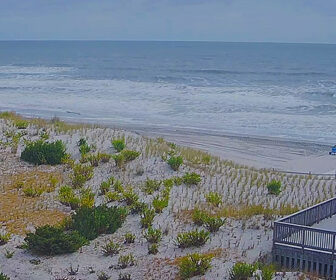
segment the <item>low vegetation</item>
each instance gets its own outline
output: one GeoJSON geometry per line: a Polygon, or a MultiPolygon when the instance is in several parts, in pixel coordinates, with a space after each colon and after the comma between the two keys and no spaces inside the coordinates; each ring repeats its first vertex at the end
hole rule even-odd
{"type": "Polygon", "coordinates": [[[278,195],[280,194],[281,190],[281,182],[276,180],[272,180],[271,182],[267,184],[267,187],[269,194],[278,195]]]}
{"type": "Polygon", "coordinates": [[[21,159],[28,162],[38,165],[44,164],[48,164],[52,165],[61,164],[66,155],[66,148],[63,142],[59,140],[51,143],[46,142],[42,140],[36,140],[38,141],[28,142],[24,150],[21,154],[21,159]]]}
{"type": "Polygon", "coordinates": [[[210,270],[211,266],[212,256],[203,254],[195,253],[193,253],[181,258],[179,265],[179,274],[182,279],[187,279],[191,278],[195,276],[204,275],[209,268],[210,270]]]}
{"type": "Polygon", "coordinates": [[[183,158],[180,156],[171,156],[168,160],[167,162],[171,168],[175,171],[179,170],[180,167],[183,163],[183,158]]]}
{"type": "Polygon", "coordinates": [[[192,231],[182,233],[179,233],[177,236],[176,242],[179,248],[199,247],[203,245],[208,241],[210,237],[210,233],[206,231],[202,230],[198,231],[199,230],[196,230],[192,231]]]}

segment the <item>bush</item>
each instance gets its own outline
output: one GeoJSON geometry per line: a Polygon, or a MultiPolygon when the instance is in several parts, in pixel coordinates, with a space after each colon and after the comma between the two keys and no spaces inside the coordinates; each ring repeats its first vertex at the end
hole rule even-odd
{"type": "Polygon", "coordinates": [[[225,220],[224,220],[219,217],[208,217],[204,220],[205,226],[211,233],[216,232],[220,229],[220,227],[224,225],[225,224],[225,220]]]}
{"type": "Polygon", "coordinates": [[[169,200],[168,202],[168,198],[159,199],[161,198],[157,197],[155,197],[157,198],[154,198],[152,203],[153,207],[154,208],[156,213],[162,213],[163,209],[168,206],[169,200]]]}
{"type": "Polygon", "coordinates": [[[29,123],[28,121],[22,120],[16,120],[14,123],[15,126],[19,129],[26,129],[28,127],[29,123]]]}
{"type": "Polygon", "coordinates": [[[222,203],[222,197],[219,193],[213,192],[211,192],[207,194],[206,197],[207,202],[212,204],[212,205],[217,207],[221,205],[222,203]]]}
{"type": "Polygon", "coordinates": [[[9,239],[10,241],[11,235],[12,234],[7,233],[0,233],[0,246],[5,244],[8,243],[9,239]]]}
{"type": "Polygon", "coordinates": [[[142,213],[140,223],[141,221],[141,225],[143,228],[147,228],[151,226],[152,226],[153,220],[155,216],[155,210],[153,209],[147,209],[142,213]]]}
{"type": "Polygon", "coordinates": [[[98,275],[98,276],[97,280],[108,280],[112,277],[108,276],[105,272],[100,272],[98,275]]]}
{"type": "Polygon", "coordinates": [[[179,168],[183,163],[183,158],[180,156],[174,157],[176,156],[172,156],[172,158],[171,156],[167,162],[174,171],[177,171],[179,168]]]}
{"type": "Polygon", "coordinates": [[[242,280],[249,279],[250,276],[251,278],[256,270],[256,267],[253,265],[247,263],[239,262],[232,267],[232,268],[230,272],[230,280],[242,280]]]}
{"type": "Polygon", "coordinates": [[[0,273],[0,280],[10,280],[10,277],[2,273],[0,273]]]}
{"type": "Polygon", "coordinates": [[[102,250],[105,256],[112,256],[118,254],[121,248],[121,247],[117,242],[116,244],[113,240],[109,240],[105,245],[104,244],[102,250]]]}
{"type": "Polygon", "coordinates": [[[183,178],[183,183],[187,185],[196,185],[201,182],[201,178],[199,174],[193,172],[191,173],[187,173],[183,176],[182,180],[183,178]]]}
{"type": "Polygon", "coordinates": [[[269,194],[279,195],[281,191],[281,182],[276,180],[273,180],[269,183],[268,183],[267,187],[269,194]]]}
{"type": "Polygon", "coordinates": [[[182,258],[179,265],[179,273],[181,278],[183,279],[187,279],[200,275],[204,275],[206,271],[210,268],[211,268],[211,263],[212,257],[207,255],[197,254],[199,253],[193,253],[182,258]]]}
{"type": "Polygon", "coordinates": [[[126,244],[130,244],[135,242],[135,240],[136,236],[133,234],[129,232],[125,234],[124,237],[124,243],[126,244]]]}
{"type": "Polygon", "coordinates": [[[197,208],[193,211],[192,218],[193,221],[196,225],[201,226],[205,223],[205,221],[209,216],[206,211],[201,210],[197,208]]]}
{"type": "Polygon", "coordinates": [[[58,198],[60,201],[62,203],[66,205],[72,207],[70,208],[75,209],[79,207],[80,199],[77,197],[76,196],[72,188],[68,186],[62,186],[59,191],[59,195],[58,198]]]}
{"type": "Polygon", "coordinates": [[[111,186],[109,181],[103,181],[100,185],[100,191],[102,195],[104,195],[109,191],[111,186]]]}
{"type": "Polygon", "coordinates": [[[191,231],[183,233],[178,234],[177,239],[176,241],[179,248],[198,247],[204,245],[209,239],[209,237],[210,233],[206,231],[202,230],[198,231],[199,230],[193,230],[195,231],[191,231]]]}
{"type": "Polygon", "coordinates": [[[75,188],[78,188],[83,187],[86,181],[90,180],[93,176],[94,175],[93,171],[93,167],[91,166],[84,165],[80,164],[75,164],[73,167],[73,172],[70,176],[72,182],[72,186],[75,188]]]}
{"type": "Polygon", "coordinates": [[[118,264],[121,269],[123,269],[129,266],[134,266],[135,264],[135,259],[133,255],[133,254],[129,253],[131,254],[125,255],[120,256],[118,260],[118,264]]]}
{"type": "Polygon", "coordinates": [[[262,279],[265,280],[272,280],[274,276],[275,272],[275,270],[273,266],[271,265],[267,266],[263,266],[261,269],[262,275],[262,279]]]}
{"type": "Polygon", "coordinates": [[[117,152],[121,152],[125,147],[125,143],[124,139],[115,139],[117,140],[113,140],[112,143],[113,147],[117,152]]]}
{"type": "Polygon", "coordinates": [[[139,196],[136,194],[132,188],[128,188],[127,190],[123,192],[123,198],[127,205],[131,205],[135,203],[139,200],[139,196]]]}
{"type": "Polygon", "coordinates": [[[106,197],[107,202],[120,201],[123,199],[122,194],[119,193],[114,191],[110,191],[105,194],[105,199],[106,197]]]}
{"type": "Polygon", "coordinates": [[[45,255],[56,255],[75,252],[88,241],[76,231],[71,232],[67,233],[63,232],[63,230],[59,228],[47,225],[37,228],[35,233],[28,233],[25,239],[27,246],[28,250],[38,254],[45,255]]]}
{"type": "Polygon", "coordinates": [[[59,140],[51,143],[45,142],[41,140],[36,141],[28,143],[25,148],[21,155],[21,159],[28,162],[39,165],[44,164],[48,164],[52,165],[61,164],[63,159],[66,155],[66,148],[63,142],[59,140]]]}
{"type": "Polygon", "coordinates": [[[158,244],[156,243],[152,244],[149,244],[148,247],[148,253],[151,254],[156,255],[158,252],[158,244]]]}
{"type": "Polygon", "coordinates": [[[35,186],[29,185],[31,186],[28,186],[24,188],[23,187],[23,192],[25,196],[30,197],[37,197],[41,195],[44,191],[45,190],[41,187],[39,186],[35,186]]]}
{"type": "Polygon", "coordinates": [[[150,226],[146,232],[144,232],[144,236],[146,240],[150,243],[158,243],[161,239],[162,235],[162,231],[159,229],[154,229],[151,227],[150,226]]]}
{"type": "Polygon", "coordinates": [[[120,153],[123,155],[126,162],[132,161],[136,159],[140,154],[139,152],[130,150],[124,150],[120,153]]]}
{"type": "Polygon", "coordinates": [[[137,201],[133,203],[132,203],[129,208],[130,208],[131,213],[133,214],[144,213],[147,209],[148,211],[148,205],[144,202],[137,201]]]}
{"type": "Polygon", "coordinates": [[[73,216],[72,215],[71,227],[73,230],[77,230],[78,232],[89,240],[95,239],[100,234],[109,234],[113,233],[120,227],[121,227],[127,215],[127,210],[124,208],[112,207],[110,208],[104,205],[100,206],[94,207],[93,208],[83,207],[79,208],[73,216]]]}
{"type": "Polygon", "coordinates": [[[78,143],[79,150],[82,156],[86,155],[87,154],[91,151],[91,147],[88,144],[86,140],[87,139],[81,138],[78,143]]]}
{"type": "Polygon", "coordinates": [[[94,193],[92,192],[90,188],[86,188],[88,189],[82,189],[81,192],[80,203],[80,207],[86,207],[90,208],[94,207],[95,203],[94,197],[95,197],[94,193]]]}
{"type": "Polygon", "coordinates": [[[152,194],[160,188],[162,182],[157,180],[152,180],[147,178],[147,179],[144,184],[143,189],[143,191],[147,194],[151,195],[152,194]]]}

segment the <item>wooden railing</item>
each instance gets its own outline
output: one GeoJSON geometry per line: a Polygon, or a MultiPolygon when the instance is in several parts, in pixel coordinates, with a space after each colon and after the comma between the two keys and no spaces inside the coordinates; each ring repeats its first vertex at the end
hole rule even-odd
{"type": "Polygon", "coordinates": [[[336,231],[325,230],[309,227],[312,225],[317,223],[326,218],[328,218],[336,214],[336,198],[333,198],[298,212],[274,222],[273,244],[279,245],[290,246],[297,248],[320,251],[324,253],[335,255],[335,251],[336,231]]]}

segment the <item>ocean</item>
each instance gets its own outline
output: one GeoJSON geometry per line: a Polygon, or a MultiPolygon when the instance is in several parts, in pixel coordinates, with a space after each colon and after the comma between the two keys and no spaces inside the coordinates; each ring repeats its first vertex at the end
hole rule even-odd
{"type": "Polygon", "coordinates": [[[162,129],[219,135],[233,134],[265,137],[277,137],[302,141],[311,141],[325,143],[336,143],[336,45],[309,44],[241,43],[203,42],[129,42],[99,41],[0,41],[0,110],[15,111],[27,116],[38,116],[48,118],[56,116],[62,119],[86,122],[101,123],[112,126],[151,130],[162,129]]]}

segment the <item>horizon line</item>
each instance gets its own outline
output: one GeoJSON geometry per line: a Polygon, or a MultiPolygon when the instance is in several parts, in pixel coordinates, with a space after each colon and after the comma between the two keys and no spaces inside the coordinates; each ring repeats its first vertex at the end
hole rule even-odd
{"type": "Polygon", "coordinates": [[[127,42],[188,42],[211,43],[244,43],[249,44],[247,43],[263,44],[261,43],[270,44],[308,44],[331,45],[336,45],[336,43],[324,42],[292,42],[270,41],[235,41],[213,40],[161,40],[151,39],[147,40],[141,39],[143,40],[129,39],[115,39],[117,40],[111,39],[0,39],[0,42],[40,42],[51,41],[49,42],[56,41],[54,42],[60,41],[67,42],[65,41],[72,42],[127,42]]]}

